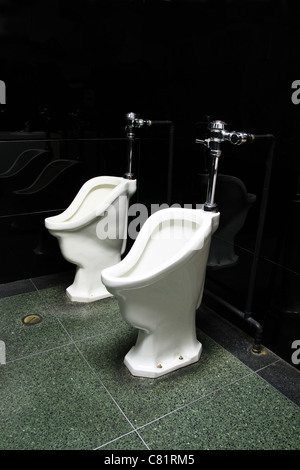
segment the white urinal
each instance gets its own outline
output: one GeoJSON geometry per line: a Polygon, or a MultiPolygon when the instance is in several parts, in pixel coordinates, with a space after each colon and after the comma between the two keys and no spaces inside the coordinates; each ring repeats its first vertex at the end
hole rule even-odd
{"type": "Polygon", "coordinates": [[[118,264],[102,271],[102,282],[118,301],[121,314],[127,323],[139,330],[136,343],[125,357],[124,362],[133,375],[154,378],[170,372],[199,360],[202,348],[196,337],[195,314],[202,299],[206,268],[212,233],[217,229],[219,221],[219,213],[207,212],[201,209],[168,208],[157,212],[150,216],[143,226],[135,242],[127,256],[118,264]]]}
{"type": "Polygon", "coordinates": [[[60,246],[61,252],[65,259],[77,266],[76,272],[73,284],[67,288],[66,292],[71,301],[82,302],[92,302],[112,295],[106,289],[101,280],[101,270],[120,262],[121,256],[125,249],[127,240],[128,208],[129,200],[136,190],[136,180],[131,180],[120,177],[101,176],[90,179],[83,185],[70,205],[65,211],[58,215],[45,219],[45,226],[52,235],[57,238],[60,246]]]}

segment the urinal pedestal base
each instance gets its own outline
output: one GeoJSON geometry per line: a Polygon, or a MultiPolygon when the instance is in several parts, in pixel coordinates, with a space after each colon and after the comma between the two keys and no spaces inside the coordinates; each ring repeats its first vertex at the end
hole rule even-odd
{"type": "Polygon", "coordinates": [[[69,299],[73,302],[88,303],[93,302],[106,298],[113,297],[113,295],[106,290],[102,289],[99,293],[88,295],[79,295],[79,293],[76,293],[72,292],[71,286],[66,289],[66,294],[69,299]]]}
{"type": "Polygon", "coordinates": [[[152,378],[156,378],[169,373],[178,369],[185,367],[198,361],[200,358],[202,351],[202,344],[199,342],[197,350],[195,351],[193,355],[180,356],[175,359],[171,361],[162,362],[153,366],[148,366],[142,363],[138,359],[137,355],[134,355],[134,347],[128,352],[124,359],[124,363],[129,370],[132,375],[139,377],[152,378]]]}

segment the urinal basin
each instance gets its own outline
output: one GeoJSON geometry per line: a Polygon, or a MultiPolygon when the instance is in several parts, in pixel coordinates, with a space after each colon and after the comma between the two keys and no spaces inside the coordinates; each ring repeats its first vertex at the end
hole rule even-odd
{"type": "Polygon", "coordinates": [[[73,284],[67,288],[66,293],[71,300],[77,302],[92,302],[110,296],[101,280],[101,270],[119,262],[126,246],[127,239],[128,207],[129,199],[136,190],[136,181],[125,179],[121,177],[101,176],[88,180],[81,188],[72,202],[67,209],[57,216],[45,218],[45,226],[52,235],[58,239],[61,252],[64,258],[77,266],[76,272],[73,284]]]}
{"type": "Polygon", "coordinates": [[[99,176],[88,180],[81,188],[67,209],[60,214],[45,219],[45,225],[50,230],[65,230],[70,231],[86,225],[96,217],[102,216],[111,204],[120,196],[128,191],[129,199],[136,190],[136,181],[130,181],[121,177],[103,176],[99,176]],[[130,190],[125,190],[125,186],[131,183],[130,190]]]}
{"type": "Polygon", "coordinates": [[[170,208],[156,212],[145,222],[132,248],[125,258],[118,264],[102,271],[102,280],[108,291],[115,295],[122,315],[125,321],[139,330],[136,343],[123,359],[125,364],[133,375],[145,377],[158,377],[177,369],[198,361],[203,347],[196,338],[195,313],[201,303],[211,236],[218,226],[219,214],[205,212],[201,210],[170,208]]]}
{"type": "Polygon", "coordinates": [[[202,209],[198,210],[175,208],[161,210],[152,215],[144,224],[130,252],[118,265],[111,268],[103,273],[107,286],[113,288],[123,284],[127,284],[131,282],[135,285],[142,284],[146,281],[157,280],[157,276],[163,276],[166,272],[175,268],[178,263],[182,263],[196,251],[202,248],[205,239],[215,232],[218,226],[219,218],[219,214],[209,217],[205,222],[201,214],[206,214],[202,209]]]}

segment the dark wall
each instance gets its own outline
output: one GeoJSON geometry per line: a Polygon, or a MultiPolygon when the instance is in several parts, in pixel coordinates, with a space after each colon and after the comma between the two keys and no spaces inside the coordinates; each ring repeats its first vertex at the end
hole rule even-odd
{"type": "Polygon", "coordinates": [[[47,106],[51,116],[62,119],[66,113],[79,108],[93,118],[89,125],[101,124],[101,129],[114,129],[111,120],[115,120],[129,108],[142,113],[150,113],[173,118],[177,125],[188,129],[204,114],[226,119],[232,124],[261,131],[270,131],[283,134],[295,127],[299,118],[298,108],[291,103],[291,83],[297,79],[299,52],[297,45],[299,34],[298,28],[299,6],[297,2],[279,1],[176,1],[124,0],[96,1],[90,0],[32,1],[2,0],[1,61],[2,78],[7,84],[7,112],[3,126],[23,125],[24,120],[33,119],[41,107],[47,106]]]}
{"type": "MultiPolygon", "coordinates": [[[[0,207],[1,237],[3,267],[1,283],[69,268],[43,229],[44,217],[66,206],[86,179],[99,174],[112,173],[122,174],[126,167],[126,142],[124,138],[124,114],[132,110],[147,119],[171,120],[175,125],[172,202],[184,204],[205,202],[200,174],[210,167],[207,155],[194,140],[205,136],[208,116],[226,121],[231,129],[277,136],[267,208],[253,299],[253,314],[265,327],[265,342],[290,361],[292,340],[300,339],[299,257],[300,173],[298,134],[300,118],[300,105],[292,103],[292,83],[299,78],[300,2],[267,0],[223,1],[84,0],[75,2],[70,0],[2,0],[1,5],[0,42],[1,80],[5,80],[7,97],[0,114],[1,131],[0,156],[1,173],[6,172],[23,148],[43,148],[52,152],[51,158],[75,160],[80,165],[41,197],[19,197],[11,192],[18,186],[6,188],[2,178],[2,198],[0,207]]],[[[233,245],[238,262],[208,271],[207,285],[222,297],[243,309],[247,298],[248,284],[259,223],[269,142],[260,142],[248,147],[225,146],[220,162],[220,173],[237,177],[246,185],[246,192],[257,196],[233,240],[220,233],[227,248],[233,245]]],[[[168,172],[168,129],[141,130],[135,166],[139,181],[138,199],[149,202],[166,202],[168,172]]],[[[23,189],[31,184],[32,175],[22,180],[23,189]]],[[[220,189],[224,215],[227,208],[220,189]]]]}

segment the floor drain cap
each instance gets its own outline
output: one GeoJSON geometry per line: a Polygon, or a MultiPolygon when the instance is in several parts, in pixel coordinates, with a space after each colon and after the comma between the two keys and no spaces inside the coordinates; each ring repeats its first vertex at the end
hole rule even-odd
{"type": "Polygon", "coordinates": [[[34,325],[39,323],[42,321],[42,317],[38,314],[29,314],[22,318],[23,325],[24,324],[29,326],[34,325]]]}

